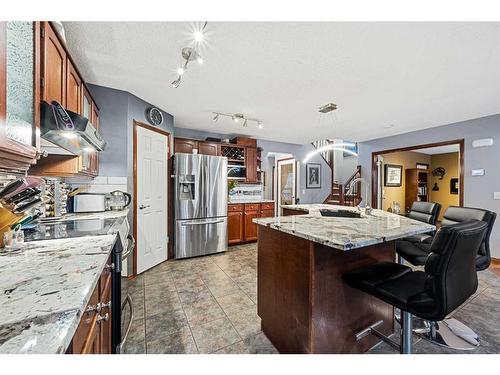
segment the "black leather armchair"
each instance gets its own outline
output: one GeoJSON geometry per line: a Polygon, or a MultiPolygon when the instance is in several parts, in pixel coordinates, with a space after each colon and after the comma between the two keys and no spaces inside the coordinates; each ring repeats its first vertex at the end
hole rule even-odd
{"type": "MultiPolygon", "coordinates": [[[[495,212],[477,208],[449,206],[444,215],[441,226],[444,227],[471,220],[477,220],[484,221],[487,225],[487,230],[483,240],[476,256],[476,270],[480,271],[488,268],[491,262],[490,237],[493,226],[497,216],[495,212]]],[[[409,262],[414,265],[420,266],[424,265],[431,251],[431,247],[432,237],[421,241],[415,241],[407,238],[397,241],[396,246],[396,250],[399,255],[409,262]]]]}
{"type": "MultiPolygon", "coordinates": [[[[352,287],[372,295],[401,310],[402,332],[401,341],[399,348],[401,353],[411,353],[412,323],[412,315],[434,322],[442,320],[474,294],[478,287],[478,283],[475,259],[489,226],[484,221],[472,220],[442,227],[435,236],[430,247],[430,254],[425,263],[425,271],[415,271],[404,265],[392,263],[379,263],[344,275],[344,280],[352,287]]],[[[368,334],[375,334],[395,347],[396,344],[376,330],[378,322],[355,336],[360,339],[368,334]]],[[[434,336],[442,333],[431,324],[427,333],[434,336]]],[[[435,336],[433,341],[438,341],[435,336]]]]}

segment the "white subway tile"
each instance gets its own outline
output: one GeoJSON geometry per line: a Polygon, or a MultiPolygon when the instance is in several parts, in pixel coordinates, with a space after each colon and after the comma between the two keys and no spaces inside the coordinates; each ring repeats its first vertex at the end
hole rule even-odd
{"type": "Polygon", "coordinates": [[[127,177],[118,177],[108,176],[108,184],[121,185],[127,185],[127,177]]]}

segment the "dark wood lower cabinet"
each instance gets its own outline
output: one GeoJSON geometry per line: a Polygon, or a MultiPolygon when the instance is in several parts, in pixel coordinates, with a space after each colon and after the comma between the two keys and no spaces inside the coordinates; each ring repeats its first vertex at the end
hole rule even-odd
{"type": "Polygon", "coordinates": [[[259,211],[245,211],[244,214],[244,240],[247,241],[256,241],[257,239],[257,226],[252,220],[259,217],[259,211]]]}
{"type": "Polygon", "coordinates": [[[108,260],[108,265],[103,272],[97,285],[83,314],[80,322],[74,335],[70,346],[66,353],[79,354],[112,354],[112,345],[111,341],[112,337],[112,320],[113,306],[111,306],[111,278],[109,273],[110,269],[111,260],[108,260]]]}
{"type": "Polygon", "coordinates": [[[244,221],[243,212],[228,212],[227,227],[228,225],[228,244],[234,244],[242,242],[244,239],[244,235],[243,231],[244,225],[244,221]]]}
{"type": "Polygon", "coordinates": [[[228,244],[233,245],[241,243],[252,242],[257,241],[257,225],[253,223],[253,219],[261,217],[274,217],[274,202],[267,202],[265,203],[255,203],[237,204],[233,203],[228,205],[228,244]]]}

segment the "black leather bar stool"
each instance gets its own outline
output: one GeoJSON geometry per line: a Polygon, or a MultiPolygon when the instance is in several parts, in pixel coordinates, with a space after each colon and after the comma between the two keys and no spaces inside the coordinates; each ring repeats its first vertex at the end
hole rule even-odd
{"type": "MultiPolygon", "coordinates": [[[[444,227],[470,220],[482,220],[488,225],[486,233],[476,256],[475,262],[477,271],[481,271],[487,269],[491,263],[490,240],[490,236],[497,214],[494,212],[477,208],[451,206],[446,210],[441,225],[444,227]]],[[[453,318],[449,318],[434,324],[442,333],[438,343],[456,349],[471,349],[479,345],[479,336],[471,329],[461,322],[453,318]]],[[[404,264],[404,259],[416,266],[423,266],[425,263],[431,251],[431,247],[432,237],[419,242],[405,239],[397,241],[396,248],[399,263],[404,264]]],[[[414,319],[414,332],[431,341],[433,340],[433,335],[429,336],[429,323],[418,319],[414,319]]],[[[396,313],[396,321],[399,317],[396,313]]]]}
{"type": "MultiPolygon", "coordinates": [[[[441,209],[441,205],[439,203],[431,202],[422,202],[417,201],[413,202],[407,217],[416,220],[433,225],[435,225],[441,209]]],[[[404,240],[409,241],[413,243],[419,243],[429,239],[432,240],[434,232],[430,233],[425,233],[414,235],[404,238],[404,240]]]]}
{"type": "Polygon", "coordinates": [[[401,310],[401,340],[399,345],[375,329],[383,322],[377,322],[357,334],[355,339],[360,340],[368,334],[373,334],[394,347],[399,349],[401,354],[412,354],[412,314],[430,322],[429,334],[434,336],[434,342],[438,342],[441,334],[433,323],[442,320],[474,294],[478,286],[475,258],[488,228],[487,224],[482,221],[473,220],[443,227],[437,232],[430,247],[431,252],[426,262],[424,271],[415,271],[405,265],[383,262],[346,274],[342,276],[349,286],[370,294],[401,310]]]}
{"type": "MultiPolygon", "coordinates": [[[[497,214],[494,212],[477,208],[450,206],[445,213],[441,225],[444,227],[466,221],[473,220],[480,220],[487,223],[488,229],[476,256],[476,270],[480,271],[488,268],[491,262],[490,240],[490,236],[497,214]]],[[[415,266],[423,266],[430,252],[431,243],[433,236],[419,241],[415,241],[411,238],[405,238],[396,242],[396,251],[398,255],[415,266]]]]}

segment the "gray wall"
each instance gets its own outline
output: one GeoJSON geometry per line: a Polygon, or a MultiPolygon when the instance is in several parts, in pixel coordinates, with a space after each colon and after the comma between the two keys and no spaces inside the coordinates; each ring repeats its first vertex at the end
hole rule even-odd
{"type": "MultiPolygon", "coordinates": [[[[89,85],[90,91],[100,108],[100,131],[107,142],[106,150],[101,153],[99,160],[99,176],[112,176],[127,177],[127,191],[134,195],[133,186],[133,120],[148,123],[146,117],[146,110],[153,105],[127,92],[110,88],[94,85],[89,85]]],[[[174,128],[174,119],[172,115],[162,110],[164,120],[162,124],[159,128],[173,134],[174,128]]],[[[129,216],[129,220],[131,224],[133,223],[131,210],[129,216]]]]}
{"type": "MultiPolygon", "coordinates": [[[[467,206],[488,209],[500,213],[500,200],[493,200],[493,191],[500,191],[500,173],[499,169],[500,155],[500,114],[441,126],[429,129],[359,143],[359,163],[362,167],[362,175],[371,182],[371,152],[429,143],[458,139],[465,139],[464,164],[464,205],[467,206]],[[480,138],[494,138],[494,145],[490,147],[472,148],[472,141],[480,138]],[[477,177],[471,177],[471,169],[485,168],[485,176],[477,177]]],[[[500,220],[497,220],[491,238],[491,249],[493,257],[500,258],[500,220]]]]}
{"type": "Polygon", "coordinates": [[[126,162],[128,153],[127,140],[127,129],[128,98],[129,94],[124,91],[93,85],[88,85],[91,93],[100,108],[100,127],[99,131],[107,142],[106,149],[100,154],[99,167],[99,174],[103,176],[127,176],[127,164],[126,162]]]}
{"type": "MultiPolygon", "coordinates": [[[[293,155],[300,163],[300,181],[298,194],[301,203],[322,203],[330,193],[331,171],[329,167],[320,155],[311,158],[310,163],[321,163],[322,167],[321,184],[321,189],[306,189],[306,166],[302,162],[305,157],[310,151],[314,150],[313,146],[309,144],[302,145],[279,142],[269,141],[257,139],[257,146],[262,148],[262,170],[266,171],[267,187],[271,184],[269,171],[271,171],[275,159],[266,157],[267,153],[271,152],[288,153],[293,155]]],[[[175,128],[175,136],[204,140],[208,137],[223,138],[233,138],[237,134],[224,134],[207,132],[181,128],[175,128]]],[[[270,199],[270,196],[265,197],[270,199]]]]}
{"type": "MultiPolygon", "coordinates": [[[[100,107],[100,131],[107,142],[106,150],[100,154],[99,176],[129,176],[129,186],[131,186],[133,159],[133,120],[148,123],[146,116],[146,110],[153,105],[129,93],[124,91],[96,85],[88,85],[91,93],[100,107]]],[[[174,119],[172,115],[162,110],[164,121],[158,128],[173,134],[174,128],[174,119]]]]}

